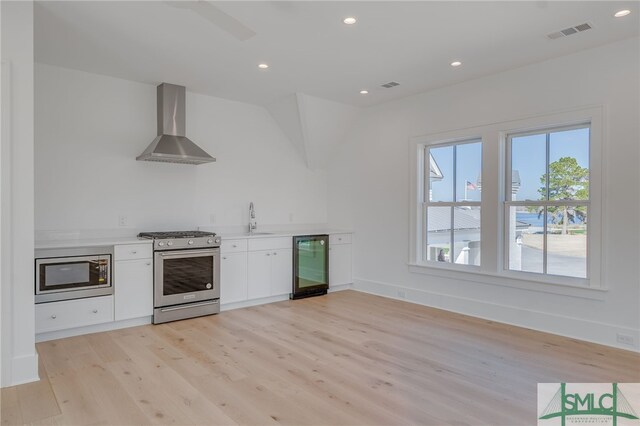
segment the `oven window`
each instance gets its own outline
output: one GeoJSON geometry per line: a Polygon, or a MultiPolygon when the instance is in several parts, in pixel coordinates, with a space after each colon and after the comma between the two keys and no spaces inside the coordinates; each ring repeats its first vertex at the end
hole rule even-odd
{"type": "Polygon", "coordinates": [[[39,273],[40,276],[39,285],[40,292],[55,291],[85,287],[100,286],[109,285],[109,278],[108,274],[109,264],[109,259],[103,258],[96,259],[75,261],[66,261],[58,263],[41,263],[39,273]]]}
{"type": "Polygon", "coordinates": [[[167,296],[205,290],[209,290],[207,284],[213,285],[214,269],[214,261],[213,256],[202,256],[200,257],[194,257],[170,259],[163,260],[163,294],[167,296]]]}

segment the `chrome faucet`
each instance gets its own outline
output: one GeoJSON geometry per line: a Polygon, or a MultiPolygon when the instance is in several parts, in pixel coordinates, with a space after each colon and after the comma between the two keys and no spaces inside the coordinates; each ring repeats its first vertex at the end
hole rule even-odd
{"type": "Polygon", "coordinates": [[[249,209],[249,219],[248,230],[249,234],[253,233],[253,232],[257,227],[257,223],[255,219],[256,217],[255,211],[254,207],[253,202],[250,202],[249,209]]]}

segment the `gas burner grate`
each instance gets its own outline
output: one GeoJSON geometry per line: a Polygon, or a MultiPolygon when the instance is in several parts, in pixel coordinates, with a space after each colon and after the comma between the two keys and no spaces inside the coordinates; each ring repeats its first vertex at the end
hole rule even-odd
{"type": "Polygon", "coordinates": [[[215,236],[216,234],[212,232],[198,231],[169,231],[167,232],[142,232],[138,234],[138,238],[157,239],[167,239],[190,238],[194,238],[211,236],[215,236]]]}

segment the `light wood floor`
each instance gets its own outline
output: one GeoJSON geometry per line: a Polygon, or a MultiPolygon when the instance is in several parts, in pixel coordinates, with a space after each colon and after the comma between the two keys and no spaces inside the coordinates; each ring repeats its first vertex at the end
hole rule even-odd
{"type": "Polygon", "coordinates": [[[624,351],[351,291],[342,291],[328,296],[230,311],[219,315],[154,326],[145,326],[39,343],[41,382],[2,389],[2,424],[243,424],[267,425],[400,424],[480,424],[503,425],[536,424],[536,383],[541,382],[640,382],[640,355],[624,351]]]}

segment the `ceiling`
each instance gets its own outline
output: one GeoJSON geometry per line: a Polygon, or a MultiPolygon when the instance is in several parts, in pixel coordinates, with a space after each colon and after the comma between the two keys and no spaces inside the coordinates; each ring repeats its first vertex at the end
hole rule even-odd
{"type": "Polygon", "coordinates": [[[168,82],[187,86],[189,91],[266,106],[298,92],[357,106],[368,106],[555,57],[638,35],[640,10],[638,1],[512,1],[508,2],[364,1],[353,2],[305,1],[212,2],[221,10],[256,32],[254,37],[241,41],[192,11],[161,1],[45,1],[36,3],[35,56],[38,62],[153,84],[168,82]],[[546,34],[586,22],[592,23],[594,29],[551,41],[546,34]],[[629,8],[633,13],[623,18],[613,18],[613,12],[629,8]],[[356,25],[346,26],[341,20],[348,16],[358,17],[356,25]],[[379,86],[391,80],[401,84],[388,90],[379,86]],[[449,64],[455,60],[463,61],[462,67],[452,68],[449,64]],[[257,64],[267,62],[270,69],[259,70],[257,64]],[[369,90],[369,95],[358,94],[363,89],[369,90]]]}

